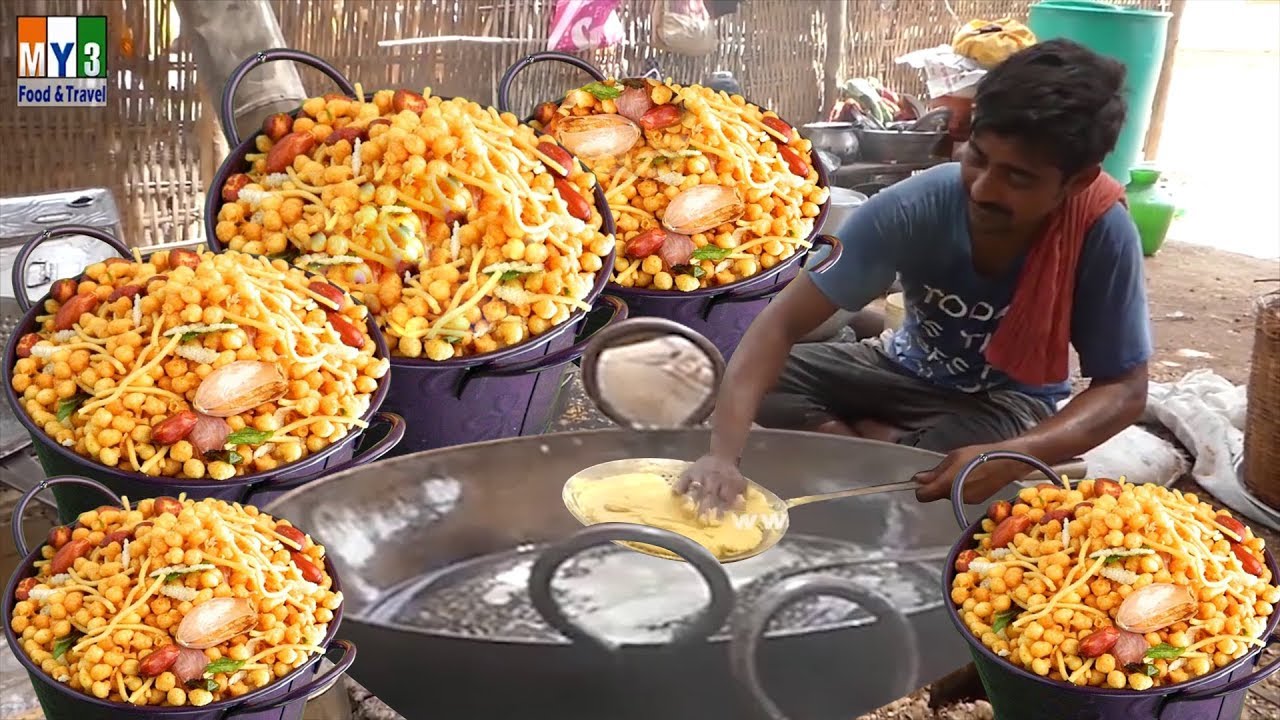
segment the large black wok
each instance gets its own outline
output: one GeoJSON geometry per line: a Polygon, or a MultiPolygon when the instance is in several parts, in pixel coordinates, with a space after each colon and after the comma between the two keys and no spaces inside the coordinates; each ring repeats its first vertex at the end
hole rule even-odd
{"type": "MultiPolygon", "coordinates": [[[[491,560],[522,547],[526,555],[505,558],[541,558],[534,580],[555,562],[592,542],[561,504],[562,483],[578,469],[609,460],[652,456],[694,460],[709,444],[706,430],[631,431],[603,429],[492,441],[407,455],[310,483],[270,504],[266,511],[314,530],[344,579],[344,635],[366,649],[350,673],[408,719],[743,720],[757,716],[730,672],[728,634],[718,631],[733,595],[725,592],[722,574],[714,608],[702,614],[701,632],[680,645],[667,645],[669,635],[634,628],[630,618],[648,614],[650,620],[699,614],[708,593],[692,565],[654,558],[607,543],[584,549],[554,577],[555,596],[566,600],[563,615],[598,629],[602,617],[614,623],[597,643],[587,631],[556,632],[529,606],[527,563],[523,575],[491,560]],[[583,597],[594,598],[594,621],[583,597]],[[555,543],[551,552],[535,552],[544,543],[555,543]]],[[[930,559],[897,565],[859,565],[860,583],[896,600],[917,637],[867,602],[870,613],[827,597],[776,616],[757,652],[759,675],[777,705],[794,718],[847,720],[963,665],[968,659],[963,641],[947,621],[939,590],[945,552],[956,537],[948,503],[920,504],[908,492],[872,496],[797,508],[786,539],[763,556],[706,571],[712,586],[720,573],[768,572],[739,587],[735,627],[760,614],[752,599],[795,570],[780,560],[838,570],[841,557],[863,560],[880,552],[891,559],[903,552],[930,559]]],[[[937,464],[938,455],[907,447],[786,430],[755,430],[741,466],[750,477],[786,497],[894,481],[937,464]]]]}

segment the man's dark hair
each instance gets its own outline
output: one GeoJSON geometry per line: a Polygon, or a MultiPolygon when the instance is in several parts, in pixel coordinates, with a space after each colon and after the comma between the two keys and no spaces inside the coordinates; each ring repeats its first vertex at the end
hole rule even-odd
{"type": "Polygon", "coordinates": [[[1126,114],[1126,103],[1122,93],[1126,72],[1124,65],[1070,40],[1054,39],[1033,45],[1012,55],[988,73],[978,85],[974,102],[972,133],[987,132],[1018,139],[1043,152],[1068,178],[1088,166],[1099,164],[1114,148],[1126,114]]]}

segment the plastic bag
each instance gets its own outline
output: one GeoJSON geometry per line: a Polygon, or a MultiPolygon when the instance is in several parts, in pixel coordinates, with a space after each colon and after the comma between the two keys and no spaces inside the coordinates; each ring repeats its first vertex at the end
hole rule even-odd
{"type": "Polygon", "coordinates": [[[955,52],[951,45],[941,45],[934,48],[918,50],[896,58],[895,62],[924,71],[930,98],[938,98],[948,95],[964,98],[972,98],[979,83],[986,73],[976,62],[955,52]]]}
{"type": "Polygon", "coordinates": [[[616,12],[622,0],[556,0],[550,22],[548,50],[570,52],[609,47],[623,41],[625,30],[616,12]]]}
{"type": "Polygon", "coordinates": [[[655,0],[652,13],[653,43],[655,47],[684,55],[698,56],[710,54],[718,46],[718,34],[703,0],[655,0]]]}

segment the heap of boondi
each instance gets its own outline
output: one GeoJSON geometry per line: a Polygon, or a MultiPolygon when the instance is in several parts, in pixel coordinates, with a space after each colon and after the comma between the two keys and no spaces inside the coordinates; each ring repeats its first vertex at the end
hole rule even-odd
{"type": "Polygon", "coordinates": [[[617,223],[620,246],[613,281],[627,287],[689,291],[741,281],[768,269],[805,247],[829,191],[819,186],[811,144],[777,116],[742,99],[698,85],[683,86],[651,80],[609,80],[571,91],[562,102],[540,105],[535,123],[591,167],[604,189],[617,223]]]}
{"type": "Polygon", "coordinates": [[[463,99],[446,100],[403,90],[384,90],[364,102],[336,95],[308,99],[297,119],[281,114],[268,117],[245,172],[231,176],[224,186],[215,233],[231,249],[283,257],[319,272],[360,299],[373,311],[397,356],[438,360],[489,352],[543,333],[581,309],[615,241],[601,232],[603,221],[592,200],[596,181],[559,146],[508,115],[463,99]]]}
{"type": "Polygon", "coordinates": [[[692,500],[677,493],[661,474],[639,472],[583,482],[573,490],[574,501],[589,523],[624,522],[646,525],[663,529],[688,537],[706,548],[718,558],[732,557],[758,548],[765,537],[758,519],[773,511],[765,497],[752,487],[748,490],[744,504],[738,511],[714,517],[700,516],[692,500]]]}
{"type": "Polygon", "coordinates": [[[157,252],[144,262],[116,259],[88,267],[81,279],[63,279],[54,284],[37,332],[20,337],[11,382],[28,417],[57,443],[103,465],[153,476],[225,480],[244,474],[266,472],[320,451],[358,429],[390,361],[375,356],[376,345],[368,333],[367,310],[335,287],[285,263],[231,251],[219,255],[178,250],[157,252]]]}
{"type": "Polygon", "coordinates": [[[1263,555],[1264,542],[1239,521],[1190,495],[1160,487],[1100,479],[1084,480],[1075,490],[1047,484],[1021,490],[1014,504],[1002,501],[993,504],[974,539],[976,547],[959,554],[951,595],[968,629],[996,654],[1039,675],[1075,685],[1140,690],[1184,682],[1227,666],[1260,645],[1280,591],[1263,555]]]}
{"type": "Polygon", "coordinates": [[[342,600],[324,566],[324,548],[298,529],[249,507],[210,499],[195,502],[182,498],[161,497],[82,513],[74,526],[54,528],[35,565],[36,574],[18,582],[10,627],[20,640],[20,650],[55,682],[100,699],[137,705],[198,706],[236,698],[285,678],[323,650],[322,644],[342,600]]]}

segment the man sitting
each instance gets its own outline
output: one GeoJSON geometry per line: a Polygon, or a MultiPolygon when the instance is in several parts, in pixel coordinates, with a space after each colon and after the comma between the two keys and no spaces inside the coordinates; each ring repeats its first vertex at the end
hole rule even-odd
{"type": "MultiPolygon", "coordinates": [[[[1067,40],[1051,40],[1018,52],[989,73],[977,88],[971,137],[959,162],[939,166],[879,192],[853,214],[841,230],[845,253],[826,273],[798,277],[756,319],[733,356],[717,401],[710,451],[688,471],[677,487],[711,506],[733,502],[746,485],[737,467],[753,418],[762,425],[878,439],[948,453],[942,464],[917,476],[921,501],[945,497],[957,472],[981,453],[995,449],[1017,450],[1053,463],[1085,453],[1140,418],[1146,402],[1147,362],[1152,352],[1139,236],[1124,204],[1124,186],[1101,171],[1101,162],[1113,148],[1125,117],[1124,66],[1067,40]],[[883,346],[877,341],[795,344],[840,308],[858,311],[884,290],[899,275],[907,305],[904,324],[883,346]],[[1056,415],[1056,403],[1069,396],[1069,348],[1076,348],[1089,387],[1056,415]]],[[[978,502],[1028,472],[1024,464],[995,460],[977,467],[966,490],[967,501],[978,502]]]]}

